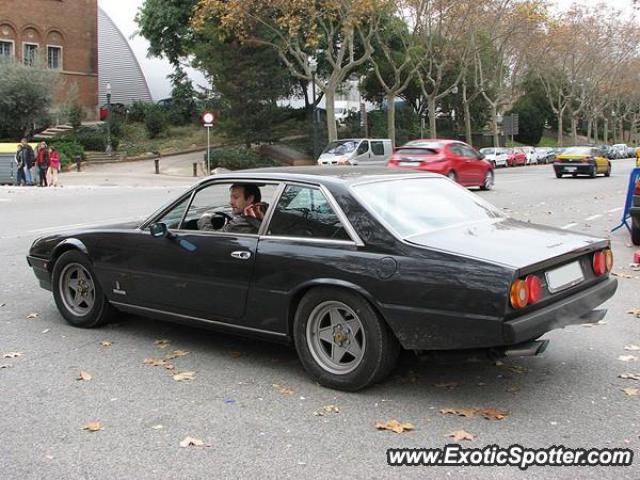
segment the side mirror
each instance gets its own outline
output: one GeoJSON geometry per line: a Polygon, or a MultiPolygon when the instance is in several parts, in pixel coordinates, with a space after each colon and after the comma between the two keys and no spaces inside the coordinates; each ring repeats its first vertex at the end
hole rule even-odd
{"type": "Polygon", "coordinates": [[[486,156],[482,153],[478,153],[478,158],[481,159],[481,160],[486,158],[486,156]]]}
{"type": "Polygon", "coordinates": [[[157,223],[150,225],[149,230],[152,237],[157,238],[172,238],[173,235],[169,232],[166,224],[162,223],[157,223]]]}

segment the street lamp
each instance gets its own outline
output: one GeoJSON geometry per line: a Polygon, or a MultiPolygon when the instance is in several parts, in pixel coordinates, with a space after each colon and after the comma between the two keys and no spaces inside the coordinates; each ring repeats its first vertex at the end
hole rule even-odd
{"type": "Polygon", "coordinates": [[[107,81],[106,88],[107,110],[107,140],[106,151],[105,149],[106,154],[110,155],[112,154],[111,135],[111,128],[110,124],[111,118],[111,84],[107,81]]]}
{"type": "Polygon", "coordinates": [[[315,77],[317,70],[317,60],[313,57],[309,57],[309,69],[311,73],[312,77],[312,110],[313,120],[312,118],[313,126],[313,158],[315,162],[318,149],[318,143],[317,132],[318,128],[317,123],[316,87],[315,77]]]}

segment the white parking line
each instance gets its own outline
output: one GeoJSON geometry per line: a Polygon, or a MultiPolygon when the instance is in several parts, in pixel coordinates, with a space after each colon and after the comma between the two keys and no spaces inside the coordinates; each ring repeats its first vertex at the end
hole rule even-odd
{"type": "Polygon", "coordinates": [[[619,208],[615,208],[607,211],[607,213],[612,213],[623,210],[623,207],[617,207],[619,208]]]}
{"type": "Polygon", "coordinates": [[[588,217],[584,220],[589,221],[590,221],[598,218],[602,216],[601,214],[598,214],[588,217]]]}
{"type": "Polygon", "coordinates": [[[578,225],[578,223],[571,223],[561,227],[561,229],[568,229],[578,225]]]}

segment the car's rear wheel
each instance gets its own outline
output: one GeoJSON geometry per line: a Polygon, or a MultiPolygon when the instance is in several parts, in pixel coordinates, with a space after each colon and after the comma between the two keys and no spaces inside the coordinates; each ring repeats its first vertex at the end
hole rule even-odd
{"type": "Polygon", "coordinates": [[[555,173],[556,178],[562,178],[563,174],[561,172],[557,171],[555,173]]]}
{"type": "Polygon", "coordinates": [[[447,175],[448,178],[455,182],[457,182],[457,176],[455,172],[455,171],[451,170],[447,175]]]}
{"type": "Polygon", "coordinates": [[[609,161],[607,169],[604,175],[606,176],[604,177],[610,177],[611,173],[611,164],[609,161]]]}
{"type": "Polygon", "coordinates": [[[105,324],[110,318],[114,311],[113,307],[109,304],[96,277],[88,257],[75,249],[62,254],[55,263],[52,274],[52,283],[54,299],[61,314],[71,325],[84,328],[93,328],[105,324]]]}
{"type": "Polygon", "coordinates": [[[494,175],[493,171],[489,170],[488,170],[485,175],[483,183],[480,188],[483,190],[491,190],[494,184],[494,175]]]}
{"type": "Polygon", "coordinates": [[[637,246],[640,246],[640,218],[633,217],[632,219],[631,226],[631,235],[632,243],[637,246]]]}
{"type": "Polygon", "coordinates": [[[590,171],[590,176],[591,178],[595,178],[597,175],[597,167],[593,165],[590,171]]]}
{"type": "Polygon", "coordinates": [[[330,287],[317,287],[308,292],[301,301],[295,315],[293,332],[296,349],[303,366],[316,382],[328,387],[348,391],[356,391],[382,380],[389,374],[395,365],[400,351],[399,343],[383,320],[366,300],[357,294],[346,290],[330,287]]]}

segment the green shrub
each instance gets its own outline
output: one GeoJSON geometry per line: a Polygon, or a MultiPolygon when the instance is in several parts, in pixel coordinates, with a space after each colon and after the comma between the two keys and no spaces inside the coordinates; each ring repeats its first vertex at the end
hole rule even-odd
{"type": "Polygon", "coordinates": [[[84,112],[81,106],[77,104],[74,104],[69,107],[68,114],[69,122],[74,129],[76,129],[80,127],[84,116],[84,112]]]}
{"type": "MultiPolygon", "coordinates": [[[[62,141],[76,142],[82,146],[86,151],[105,151],[107,146],[107,140],[108,138],[106,126],[104,126],[93,128],[81,128],[69,135],[62,137],[62,141]]],[[[111,144],[113,151],[117,150],[120,141],[118,136],[111,134],[111,144]]]]}
{"type": "MultiPolygon", "coordinates": [[[[253,150],[242,147],[224,147],[220,148],[214,148],[210,149],[210,161],[212,170],[218,167],[225,168],[231,170],[238,170],[251,168],[275,166],[277,163],[271,159],[263,156],[253,150]]],[[[205,152],[204,157],[205,165],[207,161],[207,155],[205,152]]]]}
{"type": "Polygon", "coordinates": [[[63,167],[69,164],[75,163],[76,156],[82,157],[84,154],[84,148],[78,142],[66,139],[61,140],[54,140],[49,144],[53,146],[59,151],[61,162],[61,166],[63,167]]]}
{"type": "Polygon", "coordinates": [[[141,123],[145,122],[146,114],[149,107],[152,103],[141,101],[135,101],[129,106],[127,118],[128,122],[134,122],[141,123]]]}
{"type": "Polygon", "coordinates": [[[159,107],[155,105],[147,107],[145,119],[145,125],[149,138],[152,139],[156,138],[168,128],[168,121],[166,113],[159,107]]]}

